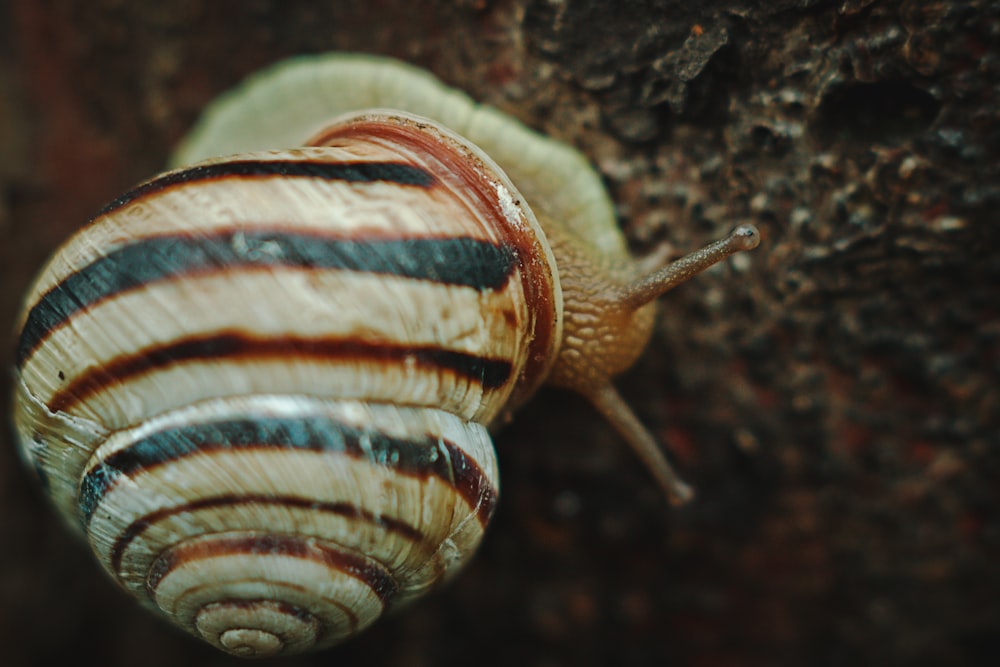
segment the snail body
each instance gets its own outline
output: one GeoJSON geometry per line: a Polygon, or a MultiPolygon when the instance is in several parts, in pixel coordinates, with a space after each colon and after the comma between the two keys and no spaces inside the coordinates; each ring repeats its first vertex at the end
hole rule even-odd
{"type": "Polygon", "coordinates": [[[136,187],[109,204],[58,250],[31,287],[18,325],[15,420],[22,451],[63,516],[87,538],[104,569],[125,589],[184,628],[231,654],[258,657],[321,648],[341,641],[452,577],[476,550],[498,499],[497,463],[488,430],[546,382],[579,391],[615,424],[673,498],[687,494],[651,437],[612,389],[611,377],[631,366],[650,336],[655,297],[710,264],[758,242],[751,226],[672,264],[630,259],[599,178],[577,152],[453,91],[418,69],[381,58],[335,54],[291,61],[253,79],[213,107],[172,160],[178,167],[136,187]]]}

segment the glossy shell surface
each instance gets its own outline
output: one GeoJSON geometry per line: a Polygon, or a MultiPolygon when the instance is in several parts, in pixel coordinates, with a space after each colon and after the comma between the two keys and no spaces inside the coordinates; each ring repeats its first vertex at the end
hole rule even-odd
{"type": "Polygon", "coordinates": [[[184,167],[151,180],[112,202],[55,254],[29,293],[19,326],[16,422],[23,451],[62,513],[86,534],[102,564],[119,583],[190,631],[234,654],[262,656],[330,645],[362,629],[382,614],[447,579],[477,547],[498,496],[495,455],[485,427],[517,392],[531,392],[547,371],[559,340],[561,300],[551,253],[524,198],[489,158],[449,131],[411,115],[367,113],[324,131],[321,147],[241,154],[184,167]]]}

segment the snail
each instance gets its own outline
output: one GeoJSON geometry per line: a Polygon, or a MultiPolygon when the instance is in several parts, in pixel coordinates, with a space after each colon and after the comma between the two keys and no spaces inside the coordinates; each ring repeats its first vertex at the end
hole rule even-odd
{"type": "Polygon", "coordinates": [[[660,254],[632,259],[599,177],[579,152],[465,96],[411,65],[373,56],[331,54],[296,58],[254,76],[211,106],[172,159],[173,168],[110,202],[56,252],[31,286],[18,322],[14,419],[23,456],[62,515],[89,542],[100,564],[123,588],[191,633],[236,656],[262,657],[327,647],[352,636],[452,577],[476,550],[498,501],[497,461],[489,432],[545,383],[578,391],[621,433],[672,499],[683,502],[690,494],[648,432],[613,388],[612,379],[634,363],[652,334],[655,298],[708,266],[759,243],[759,233],[751,224],[671,264],[660,254]]]}

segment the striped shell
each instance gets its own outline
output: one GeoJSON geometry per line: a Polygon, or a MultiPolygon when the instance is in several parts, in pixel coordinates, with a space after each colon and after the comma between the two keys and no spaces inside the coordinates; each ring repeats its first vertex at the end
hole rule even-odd
{"type": "Polygon", "coordinates": [[[119,197],[63,246],[40,275],[28,298],[18,346],[17,425],[25,451],[61,511],[83,530],[105,569],[129,591],[219,647],[242,656],[289,652],[333,644],[450,577],[476,549],[497,500],[496,458],[486,428],[516,392],[531,391],[545,374],[558,338],[558,291],[551,254],[531,213],[504,174],[467,142],[428,121],[384,112],[344,120],[323,132],[325,147],[244,154],[166,173],[119,197]]]}

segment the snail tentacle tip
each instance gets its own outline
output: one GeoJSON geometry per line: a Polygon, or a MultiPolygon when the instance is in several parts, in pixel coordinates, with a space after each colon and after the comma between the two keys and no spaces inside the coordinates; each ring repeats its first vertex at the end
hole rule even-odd
{"type": "Polygon", "coordinates": [[[747,223],[739,226],[734,229],[730,237],[737,246],[739,250],[752,250],[759,246],[761,239],[761,235],[758,228],[755,225],[747,223]]]}
{"type": "Polygon", "coordinates": [[[668,490],[668,496],[671,505],[675,507],[681,507],[690,503],[695,498],[696,493],[693,487],[686,483],[678,479],[671,486],[668,490]]]}

